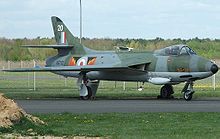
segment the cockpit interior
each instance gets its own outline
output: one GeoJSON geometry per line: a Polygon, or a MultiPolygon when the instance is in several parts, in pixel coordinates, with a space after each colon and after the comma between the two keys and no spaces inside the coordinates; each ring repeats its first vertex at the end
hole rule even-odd
{"type": "Polygon", "coordinates": [[[165,56],[169,56],[174,55],[172,56],[187,55],[196,55],[196,53],[190,48],[186,45],[172,45],[174,46],[170,46],[159,50],[154,51],[156,52],[154,53],[165,56]]]}

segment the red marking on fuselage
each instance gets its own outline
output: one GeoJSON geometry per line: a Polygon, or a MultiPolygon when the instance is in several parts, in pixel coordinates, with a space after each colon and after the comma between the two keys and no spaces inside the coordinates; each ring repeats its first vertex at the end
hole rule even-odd
{"type": "Polygon", "coordinates": [[[80,65],[81,66],[85,65],[84,64],[81,60],[80,65]]]}
{"type": "Polygon", "coordinates": [[[72,57],[70,60],[68,65],[71,66],[75,66],[76,64],[76,62],[74,58],[72,57]]]}
{"type": "Polygon", "coordinates": [[[66,44],[66,32],[64,32],[64,44],[66,44]]]}

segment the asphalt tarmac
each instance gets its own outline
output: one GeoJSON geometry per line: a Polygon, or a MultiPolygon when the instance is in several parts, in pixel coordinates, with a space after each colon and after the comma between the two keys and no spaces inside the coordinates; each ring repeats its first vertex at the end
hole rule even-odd
{"type": "Polygon", "coordinates": [[[62,113],[66,112],[71,113],[105,113],[118,112],[123,113],[144,112],[220,112],[220,100],[194,100],[190,101],[180,100],[99,100],[87,101],[67,99],[59,99],[57,100],[15,100],[26,112],[31,113],[62,113]]]}

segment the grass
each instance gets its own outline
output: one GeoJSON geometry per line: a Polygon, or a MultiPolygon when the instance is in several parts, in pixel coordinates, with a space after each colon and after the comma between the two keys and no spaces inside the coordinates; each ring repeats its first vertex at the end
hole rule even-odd
{"type": "Polygon", "coordinates": [[[121,113],[99,114],[71,114],[65,113],[63,114],[57,114],[37,115],[49,125],[35,125],[29,122],[25,119],[22,119],[22,121],[11,128],[7,129],[0,128],[0,133],[18,133],[24,135],[30,135],[29,129],[33,129],[33,131],[39,135],[71,136],[92,136],[118,138],[132,138],[130,139],[139,138],[188,138],[186,139],[194,138],[192,139],[200,138],[198,139],[207,138],[220,138],[220,117],[219,113],[133,113],[125,114],[121,113]]]}
{"type": "MultiPolygon", "coordinates": [[[[33,131],[39,135],[71,136],[96,136],[116,138],[132,138],[181,138],[194,138],[192,139],[201,138],[220,138],[220,117],[219,113],[126,113],[128,114],[120,113],[96,114],[73,114],[66,113],[62,114],[35,114],[49,124],[47,125],[35,125],[24,118],[17,124],[11,128],[7,129],[0,128],[0,139],[2,134],[13,133],[18,133],[24,135],[31,135],[28,129],[33,129],[33,131]]],[[[33,77],[32,73],[6,73],[0,72],[0,91],[10,98],[24,99],[28,98],[32,99],[53,98],[57,97],[62,98],[78,98],[78,91],[75,79],[68,78],[65,83],[64,78],[50,73],[37,73],[36,90],[33,90],[33,77]]],[[[155,97],[159,94],[160,86],[145,84],[145,89],[141,92],[137,91],[137,83],[126,83],[126,90],[123,90],[123,83],[118,81],[115,88],[115,82],[109,82],[105,81],[100,83],[100,86],[97,95],[97,99],[127,99],[151,97],[155,97]]],[[[211,78],[196,82],[195,87],[196,92],[193,98],[214,97],[220,97],[220,77],[217,73],[217,87],[215,91],[211,87],[211,78]]],[[[179,85],[175,86],[175,97],[182,97],[181,93],[179,93],[183,87],[183,83],[179,85]]]]}

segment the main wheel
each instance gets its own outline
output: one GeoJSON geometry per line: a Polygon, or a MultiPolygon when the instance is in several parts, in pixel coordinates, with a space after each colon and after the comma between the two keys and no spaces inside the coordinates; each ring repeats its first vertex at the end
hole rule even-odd
{"type": "Polygon", "coordinates": [[[187,90],[187,91],[183,93],[183,96],[186,101],[190,101],[192,99],[193,95],[194,94],[190,92],[192,91],[187,90]]]}
{"type": "Polygon", "coordinates": [[[163,98],[169,98],[172,96],[170,95],[174,93],[172,85],[164,85],[161,89],[160,93],[160,97],[163,98]]]}
{"type": "Polygon", "coordinates": [[[87,86],[88,94],[89,95],[84,96],[80,96],[81,100],[89,100],[90,99],[92,95],[92,91],[90,87],[87,86]]]}
{"type": "Polygon", "coordinates": [[[160,94],[162,99],[163,98],[167,98],[169,94],[168,90],[164,85],[161,89],[160,94]]]}

